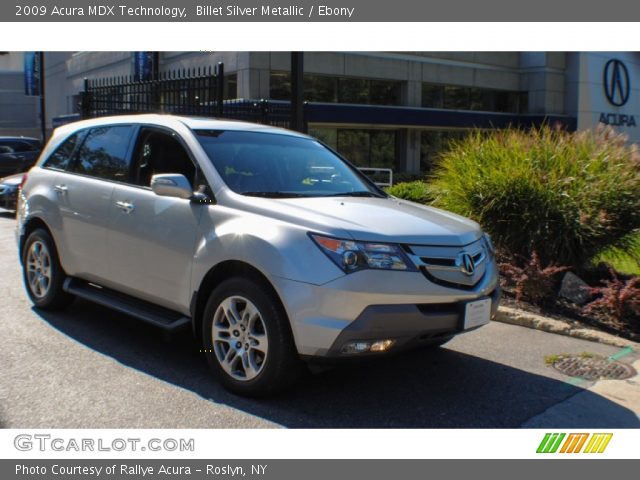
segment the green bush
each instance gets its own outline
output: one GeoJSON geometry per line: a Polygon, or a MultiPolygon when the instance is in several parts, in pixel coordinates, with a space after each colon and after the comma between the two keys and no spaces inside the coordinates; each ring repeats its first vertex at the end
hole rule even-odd
{"type": "Polygon", "coordinates": [[[429,185],[422,181],[411,181],[413,182],[398,183],[386,189],[387,193],[396,197],[407,200],[419,203],[428,203],[432,201],[433,197],[430,191],[429,185]]]}
{"type": "Polygon", "coordinates": [[[587,260],[610,247],[627,248],[635,230],[640,228],[640,156],[635,147],[627,144],[626,138],[609,128],[573,133],[543,127],[536,130],[526,131],[511,129],[488,134],[478,132],[452,144],[451,149],[443,154],[430,186],[434,205],[475,219],[492,235],[496,244],[511,255],[529,256],[532,251],[537,251],[543,264],[556,263],[581,269],[587,260]]]}

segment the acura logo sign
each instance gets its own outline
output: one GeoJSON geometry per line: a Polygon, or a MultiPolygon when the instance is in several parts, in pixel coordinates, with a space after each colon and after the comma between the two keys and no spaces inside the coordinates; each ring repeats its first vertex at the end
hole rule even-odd
{"type": "Polygon", "coordinates": [[[626,104],[628,100],[630,91],[630,82],[628,70],[624,63],[617,59],[611,59],[605,65],[603,73],[603,83],[606,97],[610,104],[620,107],[626,104]]]}
{"type": "Polygon", "coordinates": [[[475,264],[473,259],[470,254],[466,253],[462,253],[460,261],[460,268],[463,273],[469,276],[473,275],[475,268],[475,264]]]}

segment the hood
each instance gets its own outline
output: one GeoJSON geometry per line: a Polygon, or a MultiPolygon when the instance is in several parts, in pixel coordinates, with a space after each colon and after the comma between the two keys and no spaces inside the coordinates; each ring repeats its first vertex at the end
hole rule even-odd
{"type": "Polygon", "coordinates": [[[250,197],[243,197],[244,209],[251,205],[254,212],[299,225],[305,225],[311,230],[316,230],[321,227],[324,232],[333,232],[336,237],[346,233],[356,240],[427,245],[464,246],[476,241],[482,234],[479,225],[475,222],[455,214],[441,210],[393,198],[369,198],[351,197],[270,199],[250,197]]]}
{"type": "Polygon", "coordinates": [[[16,174],[5,177],[1,179],[0,180],[0,184],[14,186],[19,186],[21,182],[24,175],[24,173],[18,173],[20,174],[16,174]]]}

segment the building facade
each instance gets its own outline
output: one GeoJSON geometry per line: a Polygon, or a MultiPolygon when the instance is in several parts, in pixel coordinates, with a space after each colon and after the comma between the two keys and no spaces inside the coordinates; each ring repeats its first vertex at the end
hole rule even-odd
{"type": "Polygon", "coordinates": [[[39,138],[41,136],[39,124],[39,110],[38,97],[25,96],[24,69],[24,52],[0,52],[0,136],[27,136],[39,138]]]}
{"type": "MultiPolygon", "coordinates": [[[[320,138],[360,166],[392,168],[395,172],[422,173],[429,171],[437,155],[450,141],[475,128],[487,129],[558,123],[569,129],[589,129],[601,122],[612,124],[629,135],[630,141],[639,142],[640,100],[637,81],[640,77],[640,53],[621,52],[304,52],[304,95],[310,105],[308,120],[310,133],[320,138]]],[[[157,57],[157,72],[208,67],[223,61],[225,69],[225,98],[289,100],[291,91],[290,52],[160,52],[157,57]]],[[[79,111],[79,97],[85,79],[132,75],[135,69],[133,52],[54,52],[45,54],[48,124],[52,128],[56,118],[79,111]]]]}

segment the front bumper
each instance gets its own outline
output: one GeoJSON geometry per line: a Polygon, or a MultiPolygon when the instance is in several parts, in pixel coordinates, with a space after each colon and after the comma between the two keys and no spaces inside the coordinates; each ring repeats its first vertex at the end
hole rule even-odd
{"type": "Polygon", "coordinates": [[[492,316],[498,308],[500,292],[496,265],[491,261],[481,281],[471,290],[458,289],[432,283],[421,272],[402,272],[366,270],[343,276],[323,285],[316,285],[279,278],[271,278],[283,302],[290,320],[298,352],[303,356],[336,358],[354,355],[340,353],[346,343],[358,340],[394,339],[394,344],[390,352],[461,333],[464,304],[468,301],[490,297],[492,316]]]}

